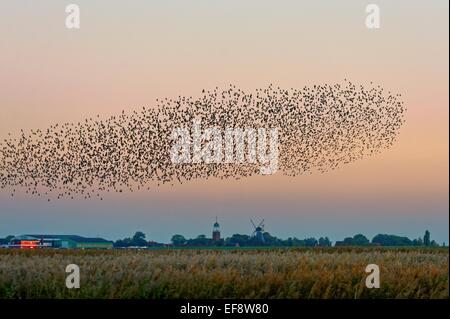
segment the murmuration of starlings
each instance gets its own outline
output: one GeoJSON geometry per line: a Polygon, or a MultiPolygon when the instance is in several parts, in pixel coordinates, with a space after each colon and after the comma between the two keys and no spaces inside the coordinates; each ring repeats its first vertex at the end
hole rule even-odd
{"type": "MultiPolygon", "coordinates": [[[[199,129],[214,128],[223,132],[232,129],[249,128],[270,130],[277,128],[277,174],[292,176],[326,172],[379,152],[392,146],[404,121],[405,108],[400,95],[385,91],[381,86],[371,83],[366,87],[346,80],[341,83],[315,85],[298,89],[285,89],[271,85],[266,88],[245,92],[234,85],[221,89],[203,90],[198,98],[182,96],[172,99],[157,99],[155,106],[113,116],[107,119],[91,118],[78,123],[55,124],[44,130],[22,131],[19,137],[9,136],[0,142],[0,187],[13,195],[20,189],[27,193],[48,198],[102,198],[103,192],[120,192],[155,187],[164,183],[178,184],[197,179],[217,178],[222,179],[239,179],[261,173],[260,164],[254,161],[215,161],[173,162],[171,155],[174,143],[173,132],[181,128],[192,130],[192,123],[201,123],[199,129]]],[[[207,137],[201,143],[208,143],[207,137]]]]}

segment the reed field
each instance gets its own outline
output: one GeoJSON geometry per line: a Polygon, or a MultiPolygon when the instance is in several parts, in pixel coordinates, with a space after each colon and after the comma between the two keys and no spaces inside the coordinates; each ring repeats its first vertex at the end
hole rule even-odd
{"type": "Polygon", "coordinates": [[[429,249],[407,248],[390,249],[374,248],[333,248],[295,249],[168,249],[135,251],[125,250],[64,250],[36,249],[32,250],[0,249],[0,298],[347,298],[449,298],[448,248],[429,249]],[[377,264],[380,269],[380,289],[368,289],[365,284],[366,276],[365,269],[368,264],[377,264]],[[64,270],[68,264],[77,264],[80,269],[80,288],[68,289],[65,284],[67,274],[64,270]]]}

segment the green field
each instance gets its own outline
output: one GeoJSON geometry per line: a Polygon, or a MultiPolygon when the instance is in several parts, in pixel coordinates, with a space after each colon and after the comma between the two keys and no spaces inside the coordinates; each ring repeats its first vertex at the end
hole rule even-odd
{"type": "Polygon", "coordinates": [[[38,249],[32,250],[0,249],[0,298],[445,298],[449,298],[448,248],[352,248],[348,247],[330,248],[257,248],[251,247],[215,249],[176,249],[158,248],[146,250],[65,250],[38,249]],[[368,289],[365,285],[365,267],[369,264],[377,264],[380,269],[380,289],[368,289]],[[77,264],[80,269],[80,289],[68,289],[65,284],[66,275],[65,268],[68,264],[77,264]]]}

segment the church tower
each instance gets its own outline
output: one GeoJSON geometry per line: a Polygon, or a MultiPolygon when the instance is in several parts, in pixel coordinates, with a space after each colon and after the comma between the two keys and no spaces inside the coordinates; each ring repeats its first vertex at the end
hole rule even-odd
{"type": "Polygon", "coordinates": [[[213,241],[217,241],[220,240],[220,226],[218,222],[217,223],[217,218],[216,216],[216,220],[214,224],[213,223],[213,228],[212,237],[213,241]]]}

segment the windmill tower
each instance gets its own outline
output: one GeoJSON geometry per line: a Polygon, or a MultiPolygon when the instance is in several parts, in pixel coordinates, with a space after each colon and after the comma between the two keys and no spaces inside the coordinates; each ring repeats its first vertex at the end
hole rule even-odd
{"type": "Polygon", "coordinates": [[[212,237],[213,241],[219,241],[220,239],[220,226],[217,220],[217,216],[216,215],[216,220],[214,224],[213,223],[213,228],[212,237]]]}
{"type": "Polygon", "coordinates": [[[259,243],[263,243],[265,242],[263,234],[264,230],[264,218],[256,227],[256,225],[251,218],[250,220],[254,228],[254,230],[252,234],[252,237],[256,238],[256,239],[259,243]]]}

